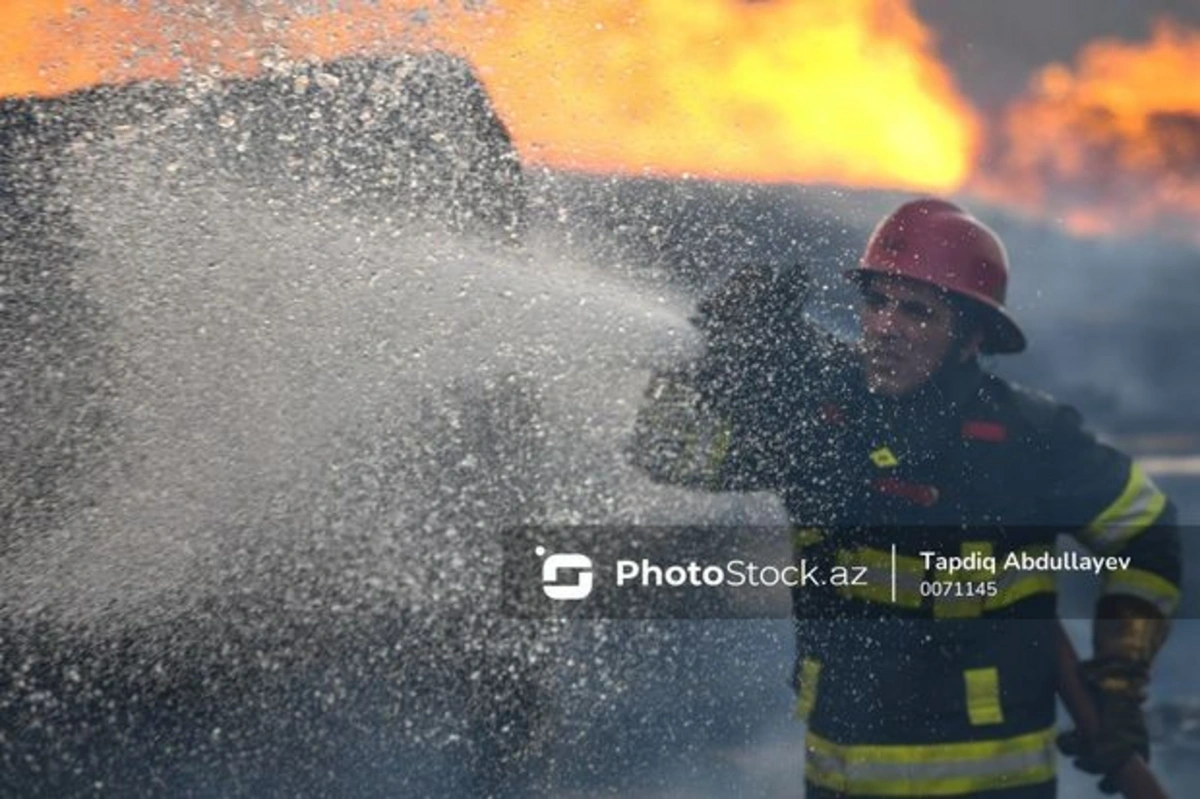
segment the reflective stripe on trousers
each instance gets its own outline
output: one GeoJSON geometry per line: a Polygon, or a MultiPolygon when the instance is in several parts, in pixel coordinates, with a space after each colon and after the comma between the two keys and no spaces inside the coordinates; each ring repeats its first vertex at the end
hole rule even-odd
{"type": "Polygon", "coordinates": [[[1053,780],[1055,772],[1055,728],[1051,728],[1011,738],[927,745],[838,745],[810,731],[806,734],[806,779],[815,785],[852,796],[911,797],[955,796],[983,791],[1037,784],[1053,780]]]}

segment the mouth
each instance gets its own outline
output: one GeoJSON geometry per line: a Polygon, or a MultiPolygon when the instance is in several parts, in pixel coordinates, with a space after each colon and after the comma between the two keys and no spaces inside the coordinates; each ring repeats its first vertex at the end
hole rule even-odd
{"type": "Polygon", "coordinates": [[[905,361],[905,355],[897,348],[888,346],[878,347],[869,347],[865,355],[870,363],[877,365],[897,365],[905,361]]]}

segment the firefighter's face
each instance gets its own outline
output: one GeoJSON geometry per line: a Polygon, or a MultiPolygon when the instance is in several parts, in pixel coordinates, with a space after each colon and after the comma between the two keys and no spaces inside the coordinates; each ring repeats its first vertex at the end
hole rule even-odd
{"type": "Polygon", "coordinates": [[[864,281],[861,292],[860,321],[862,326],[864,366],[870,391],[887,396],[902,397],[920,388],[950,360],[963,361],[971,354],[971,344],[963,345],[958,334],[955,308],[939,290],[926,284],[899,277],[875,275],[864,281]]]}

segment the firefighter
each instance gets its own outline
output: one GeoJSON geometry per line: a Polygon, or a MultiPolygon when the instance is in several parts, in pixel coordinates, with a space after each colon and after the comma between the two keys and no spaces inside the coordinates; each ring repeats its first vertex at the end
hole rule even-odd
{"type": "Polygon", "coordinates": [[[1073,733],[1057,744],[1112,792],[1113,776],[1134,752],[1148,757],[1148,738],[1141,708],[1154,655],[1162,645],[1180,594],[1180,549],[1173,505],[1128,456],[1086,433],[1076,410],[985,372],[977,356],[1021,352],[1026,337],[1005,308],[1009,258],[995,233],[956,204],[928,197],[903,204],[877,225],[851,278],[859,289],[861,340],[851,346],[819,331],[802,317],[795,283],[745,270],[700,304],[697,324],[706,339],[706,352],[691,365],[654,374],[634,428],[632,459],[657,480],[709,490],[771,490],[780,497],[792,524],[796,552],[809,562],[856,567],[854,584],[795,588],[797,715],[806,722],[806,797],[965,796],[1036,799],[1055,795],[1055,582],[1053,560],[1058,532],[1070,533],[1090,554],[1130,559],[1104,572],[1093,635],[1094,654],[1080,674],[1096,698],[1102,730],[1086,747],[1073,733]]]}

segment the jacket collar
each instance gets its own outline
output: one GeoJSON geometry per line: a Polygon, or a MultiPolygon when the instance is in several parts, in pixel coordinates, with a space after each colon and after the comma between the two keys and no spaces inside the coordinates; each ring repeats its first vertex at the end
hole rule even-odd
{"type": "Polygon", "coordinates": [[[985,374],[974,357],[963,363],[944,367],[923,386],[911,394],[898,398],[873,395],[871,403],[882,420],[888,423],[914,427],[932,432],[944,422],[951,422],[961,417],[963,410],[978,394],[984,380],[985,374]]]}

